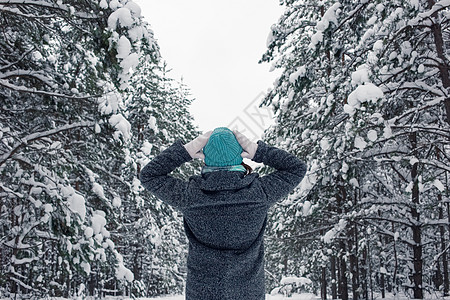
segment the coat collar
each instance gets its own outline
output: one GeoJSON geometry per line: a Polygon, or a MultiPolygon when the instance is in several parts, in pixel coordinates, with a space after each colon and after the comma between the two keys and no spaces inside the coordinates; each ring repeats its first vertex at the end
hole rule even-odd
{"type": "Polygon", "coordinates": [[[243,188],[251,184],[255,178],[256,178],[260,175],[257,173],[253,173],[245,176],[243,172],[229,171],[217,171],[215,172],[207,173],[200,176],[194,176],[193,178],[197,183],[201,190],[209,191],[213,191],[234,190],[243,188]]]}

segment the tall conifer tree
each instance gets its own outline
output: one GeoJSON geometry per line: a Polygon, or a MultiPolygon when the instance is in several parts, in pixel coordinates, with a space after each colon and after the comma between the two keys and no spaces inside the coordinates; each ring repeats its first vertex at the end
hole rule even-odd
{"type": "Polygon", "coordinates": [[[320,284],[323,298],[329,290],[334,298],[347,299],[350,291],[354,299],[369,297],[369,288],[372,292],[380,290],[380,286],[364,284],[389,280],[389,288],[392,292],[394,287],[411,286],[409,291],[414,298],[424,298],[425,277],[436,275],[435,270],[425,275],[424,260],[432,261],[442,243],[432,237],[441,224],[449,224],[442,208],[440,217],[433,207],[442,206],[442,193],[448,185],[445,178],[449,164],[448,155],[443,155],[448,147],[449,124],[447,120],[448,96],[448,62],[443,55],[445,47],[441,40],[448,21],[446,4],[426,1],[377,1],[373,2],[359,1],[283,1],[286,10],[272,30],[267,51],[262,60],[273,62],[274,67],[283,68],[283,72],[263,103],[274,106],[278,122],[268,134],[268,140],[296,153],[309,163],[309,171],[300,190],[276,208],[271,215],[271,234],[278,243],[269,245],[268,260],[274,273],[306,275],[320,284]],[[286,241],[279,246],[279,239],[286,241]]]}
{"type": "MultiPolygon", "coordinates": [[[[88,294],[100,297],[107,292],[118,294],[134,294],[143,290],[141,282],[133,277],[141,274],[135,271],[132,257],[121,255],[130,243],[124,238],[122,228],[133,226],[149,230],[158,223],[179,235],[179,225],[169,225],[161,213],[147,220],[147,224],[140,225],[135,219],[122,218],[120,206],[133,207],[130,203],[137,200],[137,170],[131,166],[136,154],[133,127],[128,120],[132,117],[127,111],[129,104],[127,91],[140,63],[149,66],[146,70],[152,77],[160,62],[159,50],[147,23],[143,21],[139,7],[133,1],[26,1],[0,1],[1,52],[0,61],[0,197],[1,227],[0,251],[1,265],[0,280],[1,292],[7,297],[12,293],[24,293],[36,296],[72,296],[88,294]]],[[[190,116],[183,117],[190,102],[186,97],[178,97],[178,103],[160,95],[158,102],[167,101],[182,122],[179,131],[165,129],[158,132],[158,139],[146,138],[157,145],[155,151],[187,132],[187,137],[194,132],[190,116]]],[[[163,105],[152,107],[150,103],[149,109],[154,110],[155,117],[164,118],[163,105]]],[[[164,73],[153,87],[163,92],[166,78],[164,73]]],[[[172,253],[162,258],[157,267],[176,255],[172,253]]],[[[169,251],[174,242],[170,238],[165,249],[169,251]]],[[[167,281],[173,279],[173,274],[163,278],[167,281]]],[[[160,290],[160,283],[155,283],[154,289],[160,290]]],[[[180,92],[173,87],[172,94],[180,92]]],[[[170,288],[178,284],[165,284],[170,288]]],[[[155,123],[166,121],[158,119],[155,123]]]]}

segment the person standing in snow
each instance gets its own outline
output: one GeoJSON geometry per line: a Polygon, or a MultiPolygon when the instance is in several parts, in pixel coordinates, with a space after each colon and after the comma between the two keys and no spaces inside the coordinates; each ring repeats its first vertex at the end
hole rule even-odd
{"type": "Polygon", "coordinates": [[[306,165],[295,156],[278,148],[270,146],[260,140],[255,144],[242,134],[224,127],[219,127],[200,136],[185,144],[180,139],[158,155],[143,168],[140,174],[141,184],[157,197],[183,213],[184,227],[189,243],[187,262],[186,300],[265,300],[264,259],[263,237],[267,219],[267,212],[271,206],[289,194],[302,180],[306,171],[306,165]],[[200,175],[193,176],[186,181],[167,175],[181,165],[194,158],[204,159],[205,164],[200,175]],[[277,169],[270,174],[261,177],[242,163],[243,157],[259,162],[277,169]]]}

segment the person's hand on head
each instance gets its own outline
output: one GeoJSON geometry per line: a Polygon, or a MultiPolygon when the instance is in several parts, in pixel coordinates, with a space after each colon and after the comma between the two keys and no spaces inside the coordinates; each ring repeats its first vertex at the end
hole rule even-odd
{"type": "Polygon", "coordinates": [[[254,159],[253,158],[259,145],[251,141],[244,135],[238,131],[236,130],[232,130],[235,135],[237,140],[243,149],[243,151],[240,155],[244,158],[254,159]]]}
{"type": "Polygon", "coordinates": [[[208,140],[212,133],[212,131],[208,131],[189,142],[184,145],[185,148],[192,158],[197,158],[204,159],[205,157],[202,150],[205,145],[207,144],[208,140]]]}

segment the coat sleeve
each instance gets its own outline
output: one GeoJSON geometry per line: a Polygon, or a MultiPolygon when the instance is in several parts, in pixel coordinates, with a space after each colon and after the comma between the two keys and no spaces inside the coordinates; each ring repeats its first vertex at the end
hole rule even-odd
{"type": "Polygon", "coordinates": [[[276,169],[275,171],[267,175],[262,176],[260,180],[263,189],[267,197],[268,204],[272,205],[286,196],[301,182],[305,175],[306,171],[306,164],[295,156],[281,149],[268,145],[262,141],[258,141],[258,147],[254,157],[253,161],[267,165],[276,169]]]}
{"type": "Polygon", "coordinates": [[[179,140],[163,151],[145,166],[140,173],[139,177],[142,185],[154,195],[163,201],[177,208],[181,208],[185,202],[184,199],[188,186],[188,182],[168,175],[172,171],[184,163],[192,159],[191,157],[184,147],[182,141],[179,140]]]}

